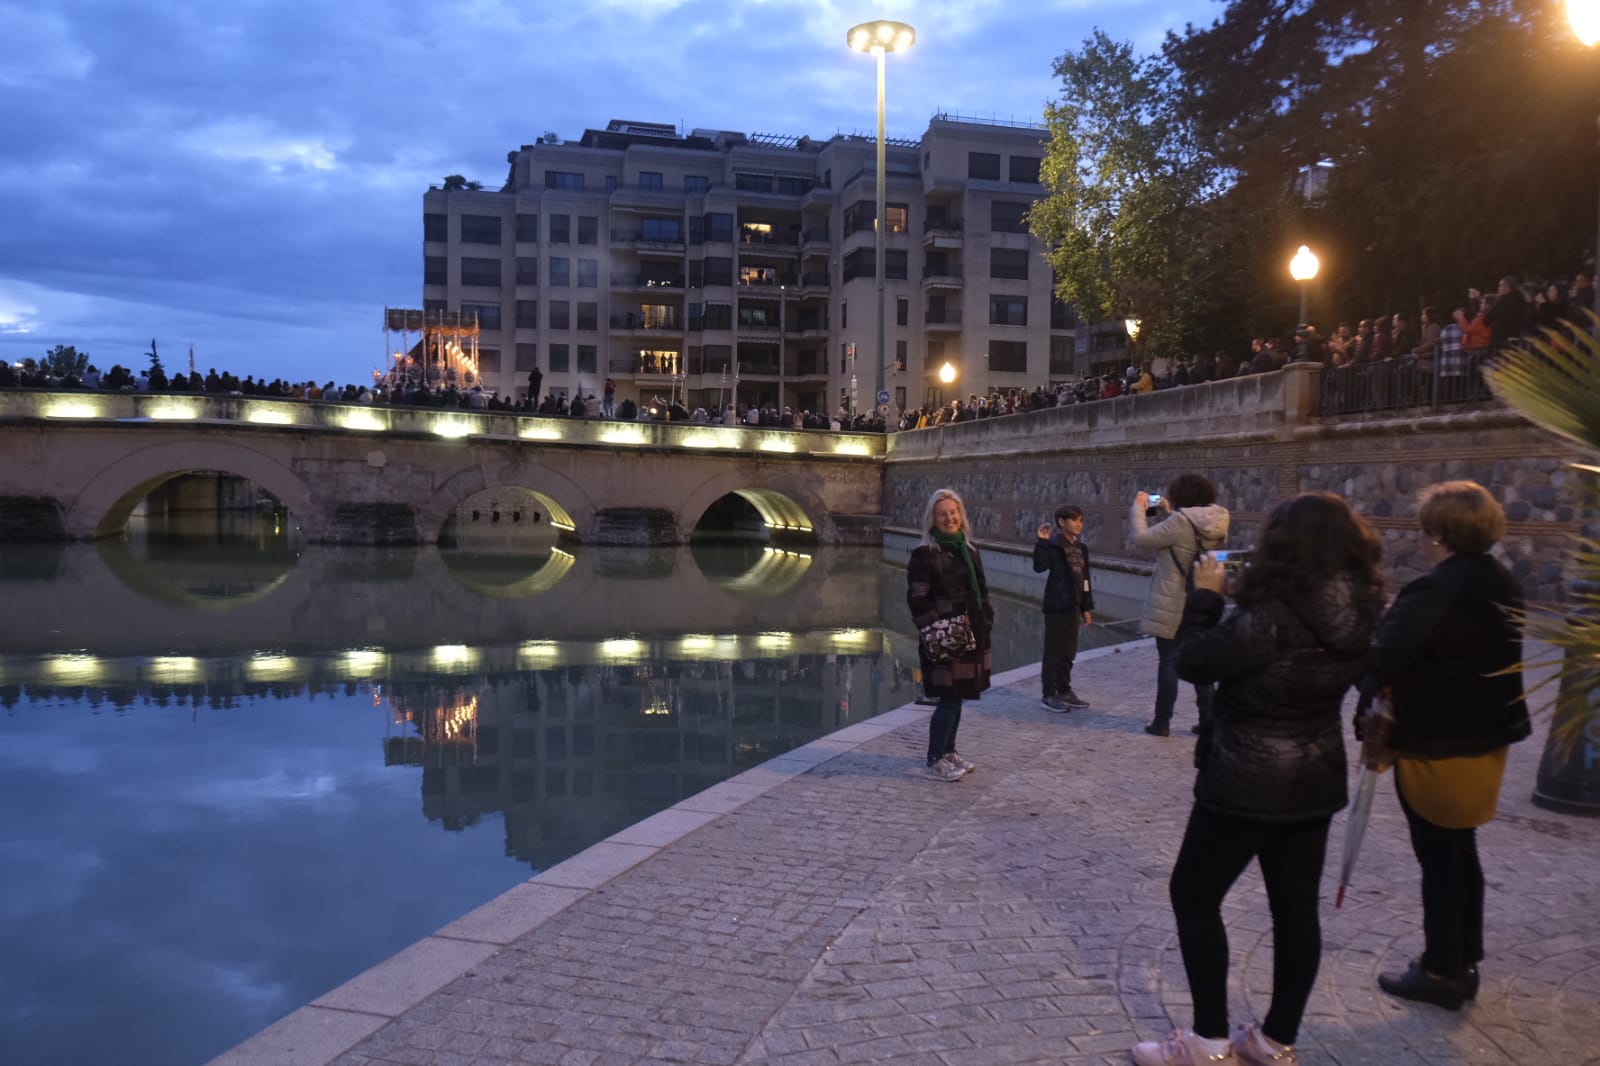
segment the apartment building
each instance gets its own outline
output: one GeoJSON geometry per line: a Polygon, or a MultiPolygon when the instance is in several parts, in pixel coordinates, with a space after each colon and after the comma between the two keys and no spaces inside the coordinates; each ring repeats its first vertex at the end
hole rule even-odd
{"type": "MultiPolygon", "coordinates": [[[[871,408],[878,382],[875,259],[876,141],[871,137],[794,138],[614,121],[571,142],[548,136],[509,154],[510,175],[501,191],[435,187],[424,193],[424,308],[475,312],[480,323],[479,366],[483,382],[505,396],[525,397],[531,370],[540,368],[543,392],[600,396],[606,378],[615,381],[618,401],[678,394],[690,408],[741,402],[816,411],[871,408]]],[[[1075,373],[1072,310],[1052,297],[1052,274],[1024,223],[1025,212],[1044,191],[1039,182],[1042,128],[934,116],[921,139],[889,142],[886,173],[885,385],[898,407],[915,406],[993,388],[1031,387],[1075,373]],[[939,379],[947,362],[957,375],[950,385],[939,379]]]]}

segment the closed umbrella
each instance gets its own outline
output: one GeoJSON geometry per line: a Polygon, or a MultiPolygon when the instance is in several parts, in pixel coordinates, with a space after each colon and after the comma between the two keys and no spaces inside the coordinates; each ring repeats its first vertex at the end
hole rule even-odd
{"type": "Polygon", "coordinates": [[[1377,782],[1380,772],[1368,766],[1363,766],[1346,825],[1339,884],[1335,904],[1336,908],[1341,908],[1369,821],[1377,782]]]}

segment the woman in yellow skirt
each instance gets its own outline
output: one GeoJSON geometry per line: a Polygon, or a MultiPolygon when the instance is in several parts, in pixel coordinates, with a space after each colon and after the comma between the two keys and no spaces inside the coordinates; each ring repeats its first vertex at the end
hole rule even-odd
{"type": "Polygon", "coordinates": [[[1488,552],[1505,533],[1505,514],[1490,494],[1475,482],[1455,481],[1432,485],[1420,494],[1418,516],[1425,550],[1434,568],[1401,590],[1381,626],[1361,688],[1358,727],[1374,694],[1387,685],[1392,691],[1394,722],[1389,746],[1395,756],[1396,785],[1422,875],[1425,950],[1404,972],[1383,974],[1377,983],[1388,994],[1456,1010],[1477,995],[1483,948],[1484,879],[1477,851],[1475,829],[1494,818],[1509,745],[1531,734],[1520,673],[1500,673],[1520,660],[1520,633],[1507,611],[1522,604],[1514,577],[1488,552]]]}

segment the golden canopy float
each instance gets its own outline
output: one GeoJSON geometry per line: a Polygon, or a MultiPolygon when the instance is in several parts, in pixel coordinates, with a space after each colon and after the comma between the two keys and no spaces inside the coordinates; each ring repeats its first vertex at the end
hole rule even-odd
{"type": "Polygon", "coordinates": [[[401,684],[389,686],[374,695],[374,701],[388,704],[386,723],[389,733],[382,739],[386,766],[440,766],[470,764],[477,759],[479,699],[477,692],[431,685],[414,686],[401,684]]]}
{"type": "Polygon", "coordinates": [[[454,388],[466,390],[481,386],[479,341],[480,319],[477,310],[407,309],[385,307],[384,324],[389,363],[385,369],[373,371],[375,384],[388,390],[414,388],[429,390],[454,388]]]}

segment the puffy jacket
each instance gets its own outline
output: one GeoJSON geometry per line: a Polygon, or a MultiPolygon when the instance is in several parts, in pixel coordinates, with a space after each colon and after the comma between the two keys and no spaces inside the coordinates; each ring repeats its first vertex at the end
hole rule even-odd
{"type": "Polygon", "coordinates": [[[1389,747],[1401,754],[1428,758],[1483,755],[1529,736],[1531,729],[1520,672],[1502,673],[1521,659],[1521,638],[1516,624],[1505,612],[1522,604],[1515,581],[1500,563],[1487,554],[1456,554],[1404,587],[1387,613],[1370,654],[1359,710],[1364,712],[1374,693],[1385,684],[1392,686],[1395,723],[1389,747]]]}
{"type": "Polygon", "coordinates": [[[1133,505],[1130,518],[1133,545],[1155,554],[1154,570],[1141,617],[1141,632],[1163,638],[1174,638],[1184,614],[1187,578],[1195,557],[1200,551],[1223,547],[1227,538],[1230,513],[1222,506],[1213,504],[1204,507],[1180,508],[1153,527],[1148,526],[1144,509],[1133,505]]]}
{"type": "Polygon", "coordinates": [[[991,634],[994,618],[994,610],[979,549],[968,541],[983,600],[983,610],[975,613],[970,610],[971,588],[965,565],[957,551],[936,544],[920,546],[913,551],[908,564],[907,600],[913,623],[919,630],[937,620],[967,614],[977,641],[976,649],[950,662],[933,664],[919,639],[919,659],[925,695],[935,698],[950,695],[972,700],[990,687],[991,663],[991,634]]]}
{"type": "Polygon", "coordinates": [[[1079,539],[1078,546],[1082,552],[1085,570],[1081,590],[1074,581],[1070,563],[1066,555],[1067,543],[1064,535],[1058,530],[1047,539],[1036,539],[1033,548],[1033,571],[1048,572],[1042,603],[1043,613],[1070,614],[1088,612],[1094,609],[1092,579],[1087,546],[1079,539]]]}
{"type": "Polygon", "coordinates": [[[1203,588],[1188,594],[1176,670],[1180,678],[1194,683],[1218,683],[1212,715],[1196,744],[1196,804],[1220,815],[1258,822],[1292,822],[1330,816],[1347,803],[1347,766],[1339,716],[1344,695],[1362,674],[1365,657],[1382,610],[1381,589],[1360,586],[1341,576],[1293,605],[1278,600],[1241,606],[1225,616],[1222,596],[1203,588]]]}

